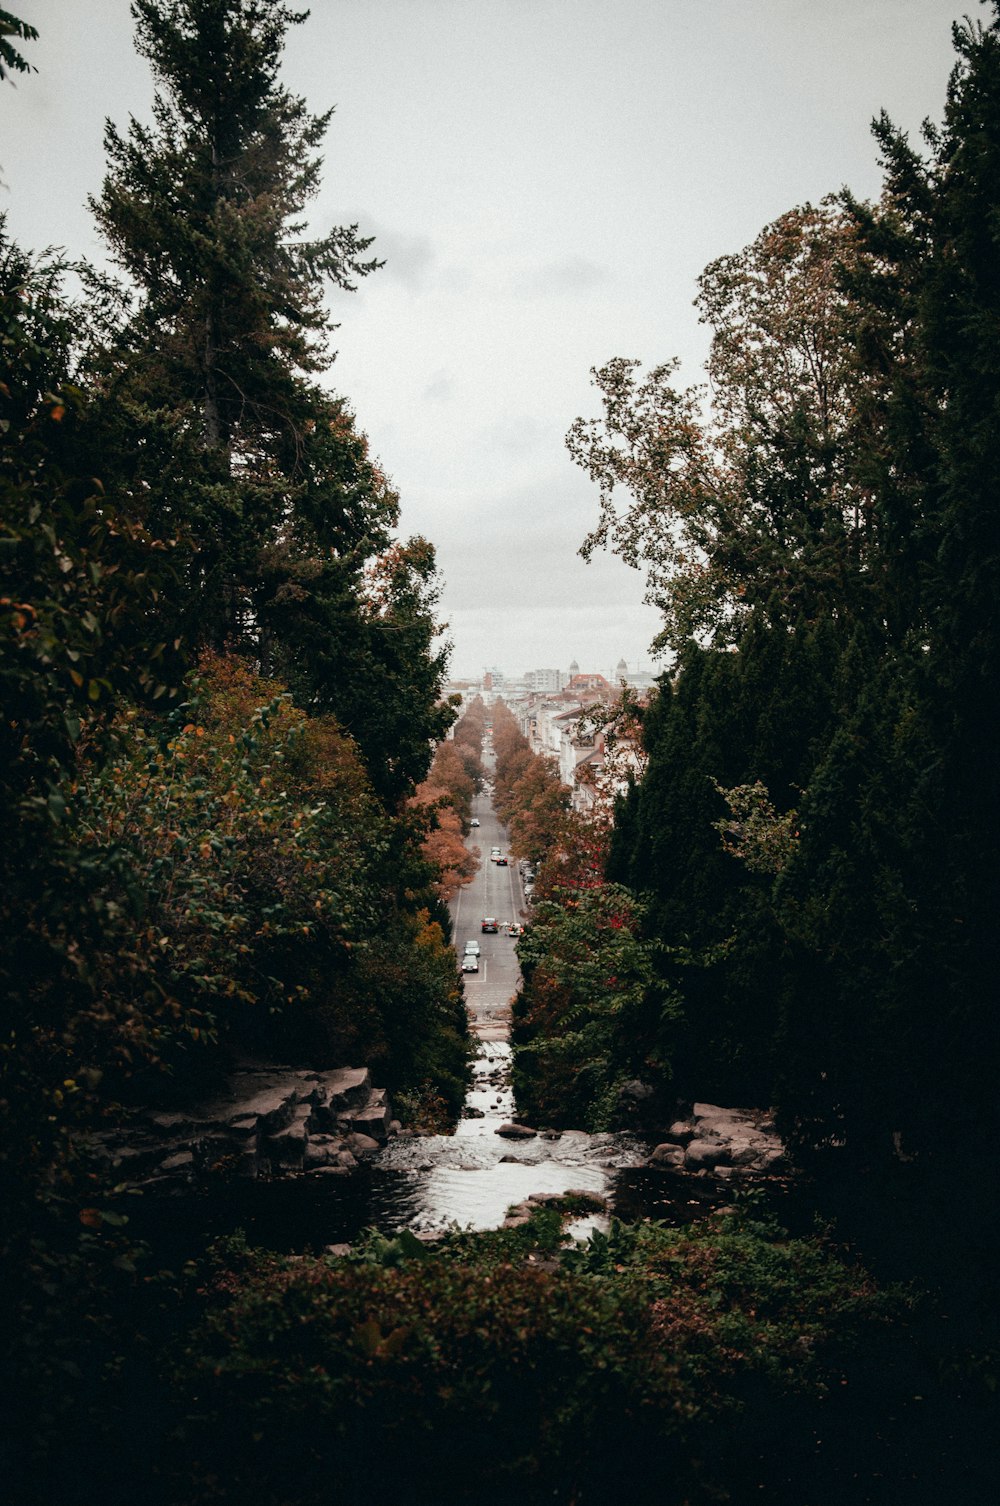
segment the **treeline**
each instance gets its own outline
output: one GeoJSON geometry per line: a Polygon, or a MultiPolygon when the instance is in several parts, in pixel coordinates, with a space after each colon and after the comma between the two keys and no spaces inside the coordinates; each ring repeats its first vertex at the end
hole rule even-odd
{"type": "Polygon", "coordinates": [[[412,799],[413,805],[427,813],[431,826],[424,840],[423,851],[438,871],[437,890],[442,901],[448,902],[478,869],[477,851],[466,847],[464,838],[471,832],[472,802],[483,786],[482,753],[485,711],[481,697],[476,697],[455,724],[450,738],[437,744],[427,777],[418,787],[412,799]]]}
{"type": "Polygon", "coordinates": [[[679,390],[670,362],[641,375],[636,361],[614,360],[595,374],[603,416],[573,424],[570,453],[600,487],[601,517],[586,547],[607,546],[644,566],[675,662],[644,714],[645,774],[618,803],[606,873],[646,907],[639,934],[656,945],[658,979],[683,999],[683,1011],[625,1016],[616,1026],[634,1057],[671,1065],[681,1094],[777,1104],[784,1129],[803,1153],[832,1146],[859,1160],[896,1155],[954,1167],[955,1144],[968,1172],[997,1137],[998,838],[995,691],[999,683],[1000,367],[994,335],[1000,304],[1000,37],[995,4],[989,25],[955,27],[956,60],[941,128],[927,126],[920,152],[883,116],[874,128],[884,170],[884,194],[874,205],[844,194],[782,215],[741,252],[715,260],[699,279],[698,309],[712,332],[708,390],[679,390]]]}
{"type": "MultiPolygon", "coordinates": [[[[529,1122],[601,1130],[630,1120],[625,1084],[654,1066],[646,1040],[652,1024],[661,1025],[677,1008],[670,989],[658,980],[654,963],[656,943],[643,934],[645,908],[627,888],[606,879],[610,823],[599,814],[585,818],[573,810],[554,761],[533,752],[508,707],[498,702],[493,709],[493,742],[496,755],[495,807],[510,831],[511,853],[536,865],[530,922],[517,948],[523,979],[512,1013],[513,1079],[520,1114],[529,1122]]],[[[669,1060],[656,1060],[657,1079],[670,1079],[669,1060]]]]}
{"type": "MultiPolygon", "coordinates": [[[[86,1138],[128,1101],[182,1101],[216,1082],[236,1052],[314,1064],[365,1063],[415,1111],[426,1094],[455,1114],[463,1098],[470,1043],[429,814],[411,799],[456,712],[442,697],[448,650],[438,638],[435,553],[424,539],[398,540],[399,500],[345,402],[318,381],[333,358],[325,286],[351,287],[377,266],[355,225],[306,241],[300,223],[319,181],[318,147],[329,122],[283,88],[277,75],[285,33],[299,18],[274,0],[138,0],[135,41],[157,80],[152,125],[106,126],[107,176],[90,204],[121,278],[17,246],[0,219],[0,797],[4,837],[0,852],[0,1185],[7,1292],[23,1336],[6,1369],[48,1438],[85,1385],[75,1344],[104,1321],[135,1272],[86,1138]]],[[[3,12],[3,65],[17,68],[33,30],[3,12]]]]}

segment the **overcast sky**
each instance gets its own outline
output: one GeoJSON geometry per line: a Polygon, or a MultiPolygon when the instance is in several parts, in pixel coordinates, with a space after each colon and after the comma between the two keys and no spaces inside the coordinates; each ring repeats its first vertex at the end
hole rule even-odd
{"type": "MultiPolygon", "coordinates": [[[[576,550],[596,517],[597,495],[564,448],[572,418],[600,411],[589,369],[619,355],[655,364],[678,355],[685,381],[698,381],[708,342],[692,305],[697,275],[710,259],[745,246],[778,213],[847,185],[862,196],[876,196],[880,181],[869,121],[882,108],[915,136],[925,116],[940,120],[951,63],[950,26],[964,11],[986,17],[977,0],[455,0],[313,0],[311,19],[290,34],[282,77],[318,113],[335,104],[315,226],[357,221],[388,264],[352,294],[335,296],[338,356],[329,383],[347,395],[403,500],[403,532],[425,534],[437,546],[455,675],[569,665],[607,673],[620,657],[647,668],[658,614],[642,605],[643,577],[611,558],[580,561],[576,550]]],[[[7,0],[8,8],[37,26],[41,40],[25,48],[39,71],[0,92],[0,200],[14,235],[29,249],[55,244],[99,260],[102,250],[84,203],[103,175],[102,120],[148,115],[152,84],[133,48],[128,0],[7,0]]]]}

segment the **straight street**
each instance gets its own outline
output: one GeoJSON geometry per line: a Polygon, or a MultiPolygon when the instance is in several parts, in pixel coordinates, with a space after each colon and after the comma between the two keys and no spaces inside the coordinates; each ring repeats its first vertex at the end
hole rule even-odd
{"type": "MultiPolygon", "coordinates": [[[[496,844],[508,856],[508,834],[495,815],[489,795],[483,793],[474,800],[473,813],[480,821],[480,827],[472,829],[466,845],[480,848],[480,869],[470,883],[462,888],[451,904],[454,943],[460,966],[466,940],[477,940],[481,948],[478,973],[463,974],[466,1001],[473,1033],[481,1040],[507,1040],[510,1015],[510,1001],[519,986],[520,974],[515,951],[516,942],[502,928],[495,934],[481,932],[483,917],[493,916],[501,927],[505,922],[526,920],[521,880],[515,862],[500,867],[490,861],[490,848],[496,844]]],[[[493,776],[493,756],[484,748],[484,764],[489,781],[493,776]]]]}

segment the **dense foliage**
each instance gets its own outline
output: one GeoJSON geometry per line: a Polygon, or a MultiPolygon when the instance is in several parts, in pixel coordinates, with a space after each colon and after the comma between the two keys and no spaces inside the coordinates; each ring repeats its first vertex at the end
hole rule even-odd
{"type": "Polygon", "coordinates": [[[709,409],[700,391],[678,392],[671,364],[638,378],[635,362],[614,361],[595,374],[604,416],[574,424],[568,445],[601,489],[601,519],[586,548],[607,544],[646,569],[677,663],[643,718],[648,768],[618,809],[608,874],[643,897],[665,977],[685,995],[684,1029],[646,1042],[675,1044],[679,1086],[691,1094],[777,1102],[787,1131],[804,1149],[837,1146],[862,1159],[902,1152],[929,1168],[942,1150],[943,1122],[978,1144],[995,1137],[996,809],[991,792],[997,742],[986,687],[998,683],[997,363],[991,329],[999,299],[996,203],[1000,194],[1000,23],[956,27],[957,60],[940,129],[928,127],[922,156],[883,117],[874,127],[886,174],[881,202],[863,205],[848,195],[791,211],[767,227],[745,251],[715,261],[700,280],[699,309],[712,330],[709,409]]]}
{"type": "Polygon", "coordinates": [[[537,865],[530,923],[517,948],[523,983],[513,1002],[513,1079],[520,1113],[528,1122],[602,1130],[623,1122],[622,1087],[628,1079],[653,1077],[661,1086],[671,1079],[671,1054],[665,1042],[677,1006],[669,990],[658,981],[654,964],[656,944],[643,934],[644,910],[627,888],[605,879],[609,825],[599,808],[585,817],[570,808],[570,793],[561,783],[553,761],[532,752],[509,709],[500,701],[493,708],[493,742],[496,755],[495,804],[510,830],[511,851],[537,865]]]}
{"type": "MultiPolygon", "coordinates": [[[[398,502],[344,401],[310,382],[329,360],[323,286],[370,270],[353,228],[307,244],[296,221],[319,178],[314,149],[324,129],[276,80],[284,33],[301,18],[274,0],[143,0],[134,7],[140,47],[160,84],[152,128],[108,129],[109,174],[95,210],[128,281],[119,286],[59,257],[23,252],[0,225],[0,680],[4,703],[0,740],[0,1186],[5,1295],[18,1323],[5,1324],[4,1379],[36,1399],[24,1443],[45,1449],[95,1378],[67,1353],[122,1319],[136,1255],[111,1207],[107,1177],[88,1157],[89,1133],[114,1123],[124,1101],[183,1103],[217,1082],[237,1053],[318,1066],[366,1063],[404,1106],[432,1098],[447,1121],[464,1098],[469,1036],[438,867],[404,807],[455,711],[441,696],[448,649],[438,637],[435,555],[425,540],[395,541],[398,502]]],[[[2,15],[4,69],[22,65],[9,39],[34,33],[2,15]]]]}
{"type": "MultiPolygon", "coordinates": [[[[173,1286],[138,1287],[129,1331],[94,1346],[107,1361],[105,1418],[127,1471],[107,1470],[70,1416],[88,1472],[61,1477],[58,1460],[38,1461],[37,1485],[68,1502],[133,1499],[137,1486],[151,1502],[255,1501],[300,1506],[328,1499],[332,1484],[382,1502],[397,1493],[436,1506],[481,1500],[485,1492],[514,1487],[525,1501],[600,1501],[627,1489],[631,1498],[673,1506],[724,1499],[726,1489],[752,1481],[756,1500],[778,1501],[787,1474],[818,1482],[837,1457],[836,1437],[853,1435],[843,1473],[866,1471],[865,1444],[911,1382],[897,1336],[912,1304],[901,1291],[879,1292],[868,1273],[845,1262],[818,1238],[791,1238],[751,1206],[714,1224],[686,1230],[620,1225],[562,1252],[562,1210],[541,1207],[526,1227],[487,1234],[451,1234],[430,1250],[406,1232],[394,1238],[371,1234],[345,1258],[276,1256],[230,1240],[173,1286]],[[884,1399],[860,1436],[853,1401],[878,1374],[884,1399]],[[128,1438],[139,1405],[149,1409],[138,1440],[128,1438]],[[789,1445],[786,1428],[793,1418],[800,1444],[789,1445]]],[[[586,1206],[570,1195],[566,1211],[586,1206]]]]}

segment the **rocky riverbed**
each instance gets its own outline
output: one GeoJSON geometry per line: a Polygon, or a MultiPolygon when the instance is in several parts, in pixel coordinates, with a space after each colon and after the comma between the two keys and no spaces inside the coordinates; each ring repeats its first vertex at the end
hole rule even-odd
{"type": "Polygon", "coordinates": [[[765,1113],[697,1103],[661,1131],[597,1133],[524,1124],[517,1119],[509,1078],[510,1046],[504,1041],[482,1041],[462,1118],[451,1135],[418,1136],[400,1128],[385,1090],[373,1085],[366,1067],[312,1071],[262,1063],[243,1063],[221,1091],[203,1103],[179,1109],[137,1111],[96,1139],[95,1149],[124,1188],[166,1197],[179,1215],[178,1199],[192,1200],[217,1233],[237,1224],[278,1223],[264,1239],[286,1244],[294,1227],[317,1246],[373,1223],[387,1233],[406,1227],[425,1234],[454,1225],[483,1229],[502,1225],[510,1208],[578,1190],[608,1207],[674,1218],[727,1201],[735,1184],[777,1178],[787,1170],[783,1145],[765,1113]]]}
{"type": "Polygon", "coordinates": [[[223,1176],[253,1179],[305,1173],[346,1176],[401,1130],[384,1089],[373,1086],[366,1067],[311,1071],[267,1064],[245,1063],[230,1076],[224,1089],[208,1101],[178,1109],[148,1109],[131,1112],[114,1127],[93,1138],[93,1151],[125,1185],[161,1191],[223,1176]]]}

